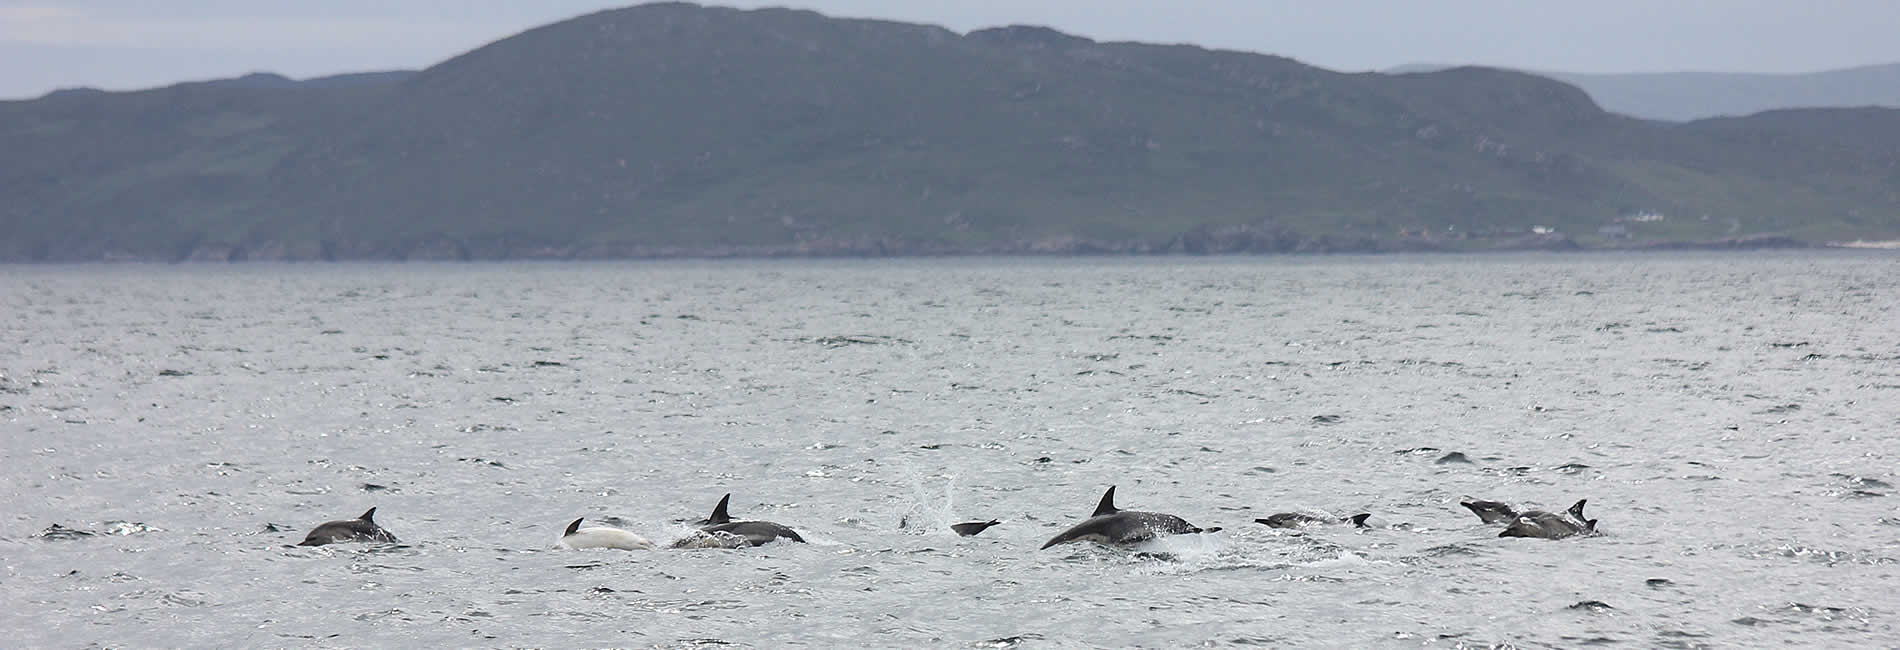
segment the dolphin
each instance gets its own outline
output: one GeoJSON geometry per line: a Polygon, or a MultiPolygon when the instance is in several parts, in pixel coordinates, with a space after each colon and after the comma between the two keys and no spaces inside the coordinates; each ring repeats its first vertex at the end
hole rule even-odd
{"type": "Polygon", "coordinates": [[[701,532],[714,534],[727,533],[745,538],[750,545],[759,546],[781,538],[801,543],[806,541],[789,527],[777,523],[764,521],[734,521],[728,512],[730,492],[719,501],[711,515],[706,519],[699,522],[701,532]]]}
{"type": "Polygon", "coordinates": [[[1115,486],[1111,486],[1105,492],[1093,514],[1087,519],[1052,538],[1040,548],[1045,549],[1060,544],[1082,541],[1091,541],[1100,544],[1127,545],[1151,540],[1163,535],[1211,532],[1219,531],[1219,527],[1199,528],[1174,515],[1161,513],[1121,510],[1114,505],[1115,486]]]}
{"type": "Polygon", "coordinates": [[[959,535],[966,537],[978,535],[993,526],[1000,524],[1000,520],[992,520],[987,521],[965,522],[952,525],[951,529],[959,535]]]}
{"type": "Polygon", "coordinates": [[[1481,522],[1489,524],[1510,522],[1516,520],[1520,514],[1511,506],[1501,502],[1467,499],[1460,502],[1461,506],[1465,507],[1481,518],[1481,522]]]}
{"type": "Polygon", "coordinates": [[[1314,524],[1350,523],[1359,528],[1370,528],[1366,521],[1372,514],[1364,513],[1344,518],[1338,518],[1293,512],[1295,513],[1278,513],[1265,518],[1255,519],[1255,522],[1275,528],[1295,529],[1314,524]]]}
{"type": "Polygon", "coordinates": [[[395,536],[375,523],[372,518],[377,508],[372,507],[356,519],[332,521],[321,524],[309,532],[299,546],[319,546],[334,543],[361,541],[392,543],[400,543],[395,536]]]}
{"type": "Polygon", "coordinates": [[[1522,513],[1505,529],[1499,533],[1497,537],[1524,537],[1550,539],[1561,539],[1581,534],[1595,533],[1597,520],[1585,519],[1583,511],[1587,499],[1576,502],[1562,515],[1535,510],[1522,513]]]}
{"type": "Polygon", "coordinates": [[[632,532],[616,528],[606,527],[596,527],[580,528],[583,517],[570,523],[556,544],[557,548],[574,549],[602,548],[626,550],[647,550],[656,548],[650,541],[632,532]]]}

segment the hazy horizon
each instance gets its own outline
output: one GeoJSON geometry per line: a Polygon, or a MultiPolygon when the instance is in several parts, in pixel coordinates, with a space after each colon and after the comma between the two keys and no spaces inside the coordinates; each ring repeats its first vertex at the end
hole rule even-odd
{"type": "MultiPolygon", "coordinates": [[[[1381,70],[1407,64],[1468,64],[1590,74],[1681,72],[1798,73],[1900,62],[1900,5],[1875,1],[1831,3],[1825,13],[1771,0],[1696,0],[1657,6],[1637,0],[1558,6],[1491,0],[1462,0],[1426,5],[1349,2],[1321,6],[1289,0],[1193,0],[1164,7],[1133,0],[1050,0],[1029,5],[983,0],[953,5],[865,0],[808,0],[775,3],[743,0],[713,4],[738,7],[789,6],[833,15],[936,24],[960,32],[1006,24],[1036,24],[1096,39],[1183,43],[1288,56],[1310,64],[1343,71],[1381,70]]],[[[596,11],[639,3],[555,0],[530,5],[496,0],[422,0],[391,5],[361,0],[340,0],[321,7],[215,0],[159,8],[136,0],[0,0],[0,98],[31,98],[59,88],[84,87],[123,90],[268,72],[299,78],[356,72],[421,68],[533,27],[596,11]]]]}

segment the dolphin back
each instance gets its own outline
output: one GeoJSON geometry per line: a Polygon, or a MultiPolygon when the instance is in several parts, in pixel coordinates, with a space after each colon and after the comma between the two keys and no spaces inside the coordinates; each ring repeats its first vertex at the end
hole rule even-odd
{"type": "Polygon", "coordinates": [[[1573,522],[1562,516],[1542,511],[1530,511],[1520,516],[1504,530],[1499,533],[1498,537],[1523,537],[1549,539],[1562,539],[1589,531],[1588,524],[1573,522]]]}
{"type": "Polygon", "coordinates": [[[318,526],[309,532],[304,540],[297,545],[304,546],[319,546],[334,543],[360,541],[394,543],[399,543],[398,538],[372,521],[360,519],[327,522],[318,526]]]}
{"type": "Polygon", "coordinates": [[[781,538],[800,543],[806,542],[797,532],[786,526],[772,522],[760,521],[740,521],[720,524],[706,527],[700,530],[709,533],[728,533],[743,537],[751,546],[761,546],[781,538]]]}

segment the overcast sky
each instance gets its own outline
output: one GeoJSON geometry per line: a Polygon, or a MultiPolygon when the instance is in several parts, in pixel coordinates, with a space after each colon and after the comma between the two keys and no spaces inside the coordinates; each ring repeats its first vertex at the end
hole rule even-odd
{"type": "MultiPolygon", "coordinates": [[[[1177,42],[1278,54],[1336,70],[1369,70],[1409,63],[1466,63],[1569,72],[1660,72],[1664,71],[1799,72],[1900,61],[1900,0],[1120,0],[791,0],[773,3],[737,0],[727,6],[794,6],[836,15],[934,23],[959,31],[1005,24],[1040,24],[1099,39],[1177,42]]],[[[344,72],[420,67],[537,25],[628,3],[570,0],[0,0],[0,98],[31,97],[59,87],[87,86],[122,90],[270,70],[297,78],[344,72]]]]}

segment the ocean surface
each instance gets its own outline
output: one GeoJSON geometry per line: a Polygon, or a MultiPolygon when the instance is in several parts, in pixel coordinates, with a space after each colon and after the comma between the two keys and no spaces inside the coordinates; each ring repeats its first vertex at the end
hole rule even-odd
{"type": "Polygon", "coordinates": [[[1900,635],[1900,257],[1890,253],[666,262],[601,264],[0,266],[0,630],[8,647],[1230,647],[1573,647],[1896,646],[1900,635]],[[552,545],[574,517],[626,527],[664,544],[729,492],[734,516],[787,523],[812,542],[738,550],[558,551],[552,545]],[[1123,508],[1174,513],[1219,533],[1172,537],[1134,549],[1038,545],[1089,514],[1110,484],[1123,508]],[[1586,497],[1601,534],[1564,540],[1504,539],[1456,503],[1467,496],[1559,510],[1586,497]],[[402,544],[293,547],[313,525],[374,508],[402,544]],[[1370,511],[1374,528],[1267,529],[1252,519],[1292,511],[1343,516],[1370,511]],[[1003,519],[977,538],[950,534],[951,522],[1003,519]]]}

